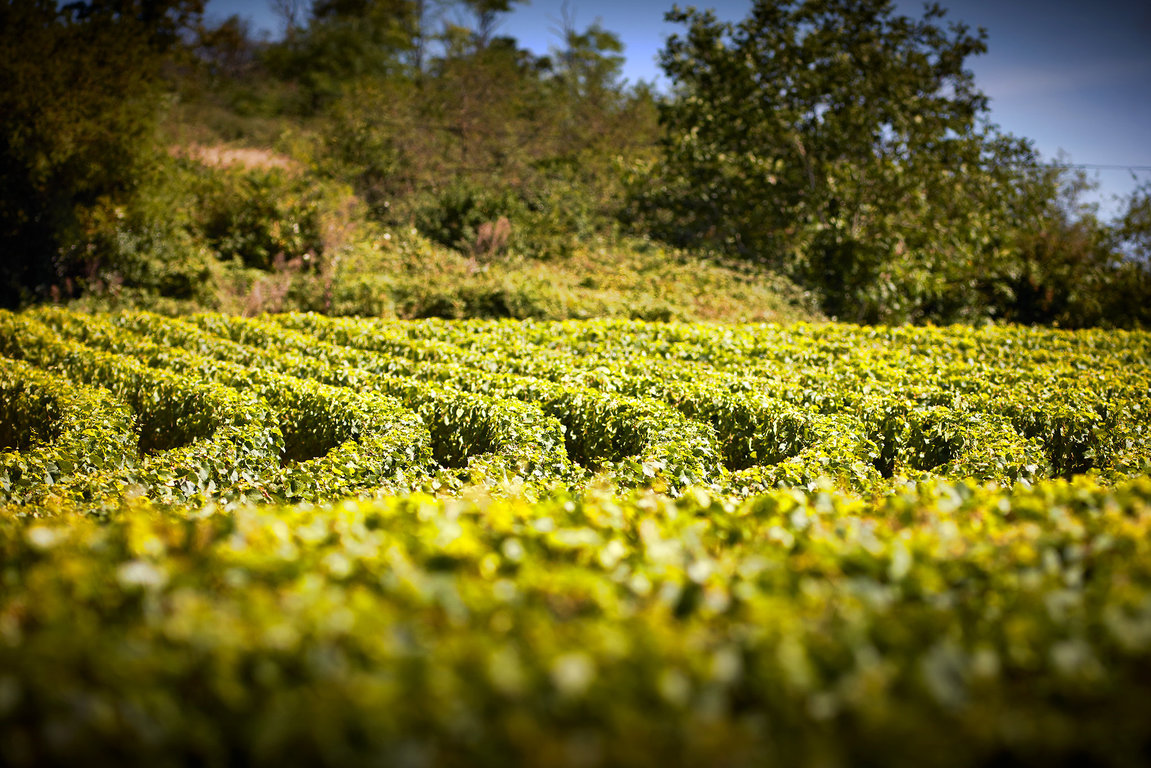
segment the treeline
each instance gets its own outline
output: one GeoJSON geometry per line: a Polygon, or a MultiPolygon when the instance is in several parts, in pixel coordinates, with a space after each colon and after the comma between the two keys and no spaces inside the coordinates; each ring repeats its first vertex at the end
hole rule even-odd
{"type": "MultiPolygon", "coordinates": [[[[999,131],[965,62],[987,49],[983,36],[929,8],[921,18],[903,17],[882,0],[758,0],[742,23],[722,24],[710,12],[671,11],[681,28],[661,53],[668,92],[622,78],[623,48],[617,35],[597,24],[581,27],[565,12],[547,55],[532,53],[499,32],[511,0],[276,0],[283,35],[257,40],[240,17],[206,22],[200,0],[96,0],[62,5],[42,0],[0,0],[1,89],[0,302],[10,307],[47,299],[108,296],[148,306],[377,312],[380,274],[430,272],[446,248],[463,256],[475,273],[508,258],[555,264],[589,250],[673,247],[766,275],[825,315],[861,322],[1008,322],[1128,326],[1151,325],[1151,186],[1132,194],[1124,217],[1107,224],[1082,202],[1083,177],[1041,161],[1031,142],[999,131]],[[221,146],[259,150],[241,158],[219,152],[221,146]],[[248,297],[238,305],[220,301],[227,292],[248,297]]],[[[506,296],[494,314],[536,314],[532,300],[509,309],[506,296]]],[[[432,300],[408,314],[452,314],[432,300]]]]}

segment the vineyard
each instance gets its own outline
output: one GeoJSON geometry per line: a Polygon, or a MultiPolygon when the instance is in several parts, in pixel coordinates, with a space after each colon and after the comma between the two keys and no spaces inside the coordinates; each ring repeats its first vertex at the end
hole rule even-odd
{"type": "Polygon", "coordinates": [[[637,322],[375,321],[296,314],[247,319],[206,313],[177,319],[145,313],[94,315],[46,307],[0,318],[0,764],[504,766],[813,765],[1017,765],[1142,765],[1151,762],[1151,379],[1151,333],[1044,329],[663,324],[637,322]]]}

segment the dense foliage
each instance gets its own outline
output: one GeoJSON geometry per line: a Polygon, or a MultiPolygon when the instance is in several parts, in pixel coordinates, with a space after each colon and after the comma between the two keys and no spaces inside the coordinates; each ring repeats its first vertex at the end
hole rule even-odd
{"type": "Polygon", "coordinates": [[[0,765],[805,766],[1145,764],[1151,751],[1151,484],[1151,334],[1031,328],[655,323],[634,320],[845,318],[1141,327],[1151,322],[1148,186],[1108,225],[1079,203],[1081,180],[1040,162],[1031,145],[985,123],[985,101],[963,66],[984,40],[932,9],[912,20],[879,0],[758,0],[740,25],[685,10],[663,56],[672,92],[622,82],[619,38],[565,16],[554,50],[542,57],[497,34],[510,0],[282,0],[284,36],[256,42],[238,17],[204,25],[196,0],[0,1],[0,304],[79,298],[82,306],[160,309],[92,314],[51,305],[0,316],[0,765]],[[538,322],[344,319],[340,316],[538,318],[538,322]],[[632,320],[543,321],[613,315],[632,320]]]}
{"type": "Polygon", "coordinates": [[[110,462],[104,447],[95,462],[69,448],[57,469],[10,469],[2,481],[7,498],[96,500],[140,486],[153,497],[171,500],[252,499],[313,500],[418,488],[448,490],[470,483],[579,487],[596,480],[623,487],[652,487],[673,492],[693,485],[736,494],[829,481],[865,493],[884,492],[912,479],[938,477],[1012,482],[1090,473],[1105,482],[1144,474],[1151,449],[1151,341],[1145,333],[1033,331],[1019,329],[873,329],[842,326],[718,326],[608,322],[524,325],[504,322],[396,324],[304,314],[250,320],[207,314],[178,320],[141,312],[102,316],[45,308],[18,315],[0,314],[0,353],[16,359],[7,376],[36,373],[34,388],[8,387],[8,444],[38,451],[104,417],[120,458],[110,462]],[[133,411],[139,451],[123,450],[124,419],[109,403],[75,421],[44,415],[46,398],[55,398],[54,414],[80,409],[92,394],[63,395],[59,380],[105,388],[133,411]]]}
{"type": "Polygon", "coordinates": [[[928,5],[921,20],[898,14],[890,0],[759,0],[742,23],[721,23],[711,11],[675,10],[667,18],[688,28],[668,41],[661,62],[675,90],[661,106],[662,160],[639,180],[638,207],[652,231],[679,244],[712,247],[773,266],[818,294],[827,314],[855,322],[958,321],[992,318],[1077,325],[1146,323],[1143,309],[1128,310],[1124,298],[1111,303],[1099,282],[1120,293],[1134,281],[1141,296],[1149,286],[1146,268],[1116,261],[1114,250],[1100,240],[1105,230],[1087,212],[1060,206],[1061,188],[1076,180],[1040,163],[1030,142],[1004,134],[988,121],[988,99],[977,89],[966,60],[986,51],[985,34],[946,20],[942,6],[928,5]]]}
{"type": "Polygon", "coordinates": [[[1143,765],[1151,739],[1151,551],[1151,336],[1147,332],[615,322],[383,322],[298,314],[246,319],[208,313],[176,319],[138,311],[107,316],[43,308],[0,316],[0,755],[3,765],[509,765],[598,766],[920,765],[928,752],[939,765],[1143,765]]]}
{"type": "Polygon", "coordinates": [[[651,766],[874,765],[943,765],[1143,765],[1149,732],[1151,629],[1151,487],[1145,479],[1107,490],[1082,479],[1003,491],[935,481],[871,504],[837,494],[779,491],[739,504],[697,492],[677,500],[650,494],[454,501],[424,495],[302,508],[252,507],[167,510],[137,501],[104,509],[102,519],[57,506],[0,513],[0,756],[6,765],[186,765],[190,764],[651,766]]]}
{"type": "Polygon", "coordinates": [[[0,8],[0,174],[0,305],[10,306],[45,296],[51,285],[59,291],[82,274],[82,262],[72,251],[81,247],[84,212],[106,201],[129,196],[153,151],[158,99],[163,92],[161,73],[169,51],[177,42],[179,33],[202,8],[201,0],[96,0],[62,3],[45,0],[2,0],[0,8]]]}
{"type": "Polygon", "coordinates": [[[887,0],[757,0],[744,21],[725,25],[706,12],[672,11],[684,31],[668,40],[662,57],[670,91],[623,80],[621,40],[597,23],[581,27],[566,13],[550,52],[532,53],[498,31],[508,0],[327,0],[278,2],[285,26],[276,40],[255,40],[239,17],[205,23],[197,1],[59,3],[7,0],[0,7],[0,143],[1,304],[9,307],[78,296],[97,306],[255,313],[288,309],[406,317],[439,316],[710,318],[709,311],[677,298],[693,289],[676,262],[707,260],[725,275],[722,295],[753,283],[754,301],[735,301],[729,319],[821,317],[877,322],[1007,321],[1079,327],[1148,325],[1151,277],[1146,258],[1147,187],[1135,191],[1123,216],[1108,224],[1079,202],[1083,180],[1041,160],[1028,140],[1004,134],[987,121],[986,101],[966,67],[986,47],[983,37],[931,7],[920,19],[899,14],[887,0]],[[606,299],[595,291],[626,273],[638,278],[606,299]],[[637,274],[662,255],[673,266],[649,280],[637,274]],[[682,250],[647,258],[654,240],[682,250]]]}

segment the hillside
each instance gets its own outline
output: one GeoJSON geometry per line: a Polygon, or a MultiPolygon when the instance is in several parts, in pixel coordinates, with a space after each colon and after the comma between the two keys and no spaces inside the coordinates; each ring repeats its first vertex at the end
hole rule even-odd
{"type": "Polygon", "coordinates": [[[989,323],[1138,328],[1149,323],[1148,187],[1136,188],[1115,221],[1101,222],[1083,196],[1090,180],[1071,168],[1043,162],[1029,139],[1005,134],[989,121],[988,104],[965,62],[986,48],[982,33],[928,10],[917,20],[880,1],[855,7],[766,0],[738,25],[687,10],[667,15],[676,28],[660,57],[667,88],[623,80],[620,38],[595,23],[580,29],[568,18],[548,54],[535,53],[496,31],[512,2],[355,0],[286,4],[283,37],[257,40],[239,17],[212,21],[193,0],[161,0],[155,8],[97,1],[59,6],[21,2],[3,8],[0,108],[0,307],[80,301],[87,307],[242,313],[295,310],[384,317],[612,317],[743,321],[829,318],[858,323],[989,323]]]}
{"type": "Polygon", "coordinates": [[[555,231],[546,237],[508,222],[501,239],[477,248],[478,230],[491,223],[474,212],[452,226],[462,227],[450,246],[431,239],[413,225],[384,224],[368,215],[364,201],[346,186],[309,171],[287,155],[255,146],[193,143],[169,148],[169,154],[144,179],[145,211],[120,211],[111,220],[120,231],[97,235],[108,249],[104,261],[88,274],[76,306],[91,309],[151,309],[174,315],[209,310],[249,316],[265,312],[312,311],[335,315],[393,318],[609,318],[792,322],[821,318],[814,297],[780,275],[755,264],[670,247],[642,238],[607,232],[584,237],[555,231]],[[162,209],[164,218],[159,226],[146,221],[162,209]]]}

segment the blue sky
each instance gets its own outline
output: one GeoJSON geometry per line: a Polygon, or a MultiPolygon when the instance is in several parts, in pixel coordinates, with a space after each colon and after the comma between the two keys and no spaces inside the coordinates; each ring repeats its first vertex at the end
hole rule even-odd
{"type": "MultiPolygon", "coordinates": [[[[1032,139],[1045,158],[1081,164],[1151,167],[1151,0],[1094,0],[1090,3],[1067,0],[941,0],[949,19],[988,30],[988,54],[968,60],[978,85],[991,99],[991,119],[1009,133],[1032,139]]],[[[679,30],[662,19],[672,0],[568,0],[566,7],[580,30],[597,20],[625,43],[625,76],[630,80],[658,81],[660,72],[655,59],[667,35],[679,30]]],[[[557,43],[565,4],[560,0],[533,0],[507,16],[498,33],[515,37],[521,45],[541,54],[557,43]]],[[[1112,197],[1129,194],[1138,183],[1151,180],[1149,171],[1094,170],[1088,173],[1101,184],[1097,198],[1104,218],[1119,210],[1112,197]]],[[[234,12],[250,18],[257,29],[278,29],[268,0],[208,0],[208,17],[222,18],[234,12]]],[[[736,21],[746,16],[752,0],[700,0],[695,6],[714,8],[720,18],[736,21]]],[[[908,15],[921,16],[922,0],[896,0],[898,11],[908,15]]]]}

